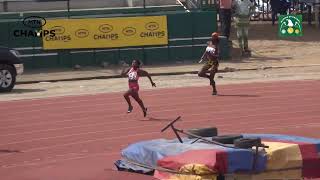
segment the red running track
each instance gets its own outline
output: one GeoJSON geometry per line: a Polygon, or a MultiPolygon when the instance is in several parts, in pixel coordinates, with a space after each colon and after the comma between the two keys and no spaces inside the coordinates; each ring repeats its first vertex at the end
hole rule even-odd
{"type": "Polygon", "coordinates": [[[129,144],[142,140],[165,137],[174,138],[173,132],[160,133],[160,129],[166,125],[169,121],[181,115],[183,119],[177,126],[185,129],[195,127],[215,126],[219,128],[219,134],[236,133],[277,133],[320,138],[319,130],[320,126],[319,120],[320,116],[320,81],[283,81],[271,83],[259,83],[219,86],[220,96],[210,96],[210,87],[196,87],[142,91],[141,95],[149,109],[149,117],[143,119],[141,111],[135,102],[133,114],[126,114],[127,107],[121,93],[60,97],[32,100],[0,102],[0,174],[1,180],[50,180],[65,179],[69,180],[130,179],[153,179],[149,177],[133,174],[114,172],[113,162],[118,159],[122,148],[124,148],[129,144]]]}

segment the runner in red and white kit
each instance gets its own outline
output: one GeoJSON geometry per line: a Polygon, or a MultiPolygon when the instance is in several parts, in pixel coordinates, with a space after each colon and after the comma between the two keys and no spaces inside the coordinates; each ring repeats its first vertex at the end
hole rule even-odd
{"type": "Polygon", "coordinates": [[[129,85],[129,90],[124,94],[124,98],[125,98],[128,104],[128,113],[132,112],[133,108],[129,96],[131,96],[137,101],[141,108],[145,117],[147,114],[147,108],[145,108],[143,101],[140,99],[138,91],[139,91],[139,86],[138,81],[140,76],[147,76],[149,79],[153,87],[156,87],[156,85],[153,81],[151,77],[148,72],[141,69],[140,68],[140,64],[141,64],[139,60],[133,60],[132,65],[129,69],[125,70],[123,70],[121,74],[124,76],[125,75],[129,76],[128,77],[129,85]]]}

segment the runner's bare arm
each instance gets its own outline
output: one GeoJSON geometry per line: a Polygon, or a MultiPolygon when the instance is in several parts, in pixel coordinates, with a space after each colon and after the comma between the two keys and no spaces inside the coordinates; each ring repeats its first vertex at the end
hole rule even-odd
{"type": "Polygon", "coordinates": [[[155,87],[156,87],[156,85],[153,81],[151,77],[148,72],[141,69],[139,69],[139,74],[142,76],[147,76],[148,77],[150,81],[152,86],[155,87]]]}
{"type": "Polygon", "coordinates": [[[204,52],[199,62],[197,63],[202,63],[203,59],[204,61],[204,57],[206,53],[206,52],[204,52]]]}
{"type": "Polygon", "coordinates": [[[125,68],[125,67],[122,69],[121,76],[124,76],[129,72],[130,68],[125,68]]]}
{"type": "Polygon", "coordinates": [[[218,47],[216,47],[216,51],[214,55],[214,57],[219,58],[220,56],[220,48],[218,47]]]}
{"type": "MultiPolygon", "coordinates": [[[[205,50],[199,62],[197,63],[202,63],[203,60],[207,60],[205,59],[204,59],[206,55],[206,50],[205,50]]],[[[207,43],[208,47],[211,43],[209,40],[207,43]]]]}

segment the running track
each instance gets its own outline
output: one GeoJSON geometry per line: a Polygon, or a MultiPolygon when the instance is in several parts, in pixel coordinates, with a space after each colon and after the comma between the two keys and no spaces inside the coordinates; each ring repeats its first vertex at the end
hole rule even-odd
{"type": "Polygon", "coordinates": [[[1,180],[49,180],[65,179],[69,180],[106,179],[110,180],[131,179],[150,179],[150,177],[114,172],[113,162],[118,159],[121,149],[134,142],[147,139],[166,137],[174,138],[173,132],[160,133],[160,129],[170,121],[181,114],[183,121],[178,122],[177,126],[183,128],[214,126],[219,127],[219,134],[234,133],[279,133],[320,138],[319,130],[320,126],[320,81],[283,81],[271,83],[259,83],[219,86],[220,96],[215,97],[211,96],[209,87],[196,87],[172,89],[160,89],[149,91],[142,91],[141,95],[149,109],[149,117],[144,119],[136,103],[132,114],[126,114],[127,107],[121,93],[60,97],[35,100],[27,100],[4,102],[0,102],[0,174],[1,180]]]}

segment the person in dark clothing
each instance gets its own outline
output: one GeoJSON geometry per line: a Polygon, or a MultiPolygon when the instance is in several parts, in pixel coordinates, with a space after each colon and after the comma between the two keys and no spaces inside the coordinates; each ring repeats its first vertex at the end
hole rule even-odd
{"type": "Polygon", "coordinates": [[[291,4],[291,3],[285,0],[270,0],[270,3],[272,11],[272,25],[274,25],[277,18],[278,13],[280,13],[280,15],[283,15],[287,14],[287,10],[290,8],[291,4]]]}
{"type": "Polygon", "coordinates": [[[221,29],[221,35],[227,37],[228,40],[230,36],[231,23],[232,9],[231,11],[232,0],[220,0],[220,6],[219,13],[221,29]]]}
{"type": "Polygon", "coordinates": [[[280,4],[279,0],[270,0],[270,4],[272,12],[272,25],[276,24],[275,23],[276,17],[278,13],[278,11],[280,4]]]}

